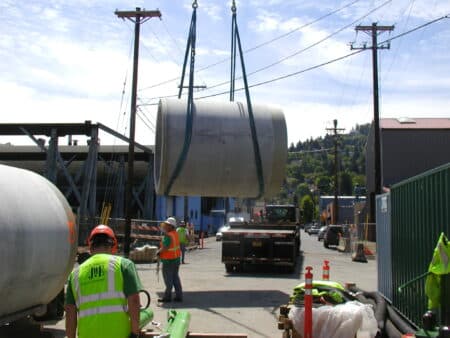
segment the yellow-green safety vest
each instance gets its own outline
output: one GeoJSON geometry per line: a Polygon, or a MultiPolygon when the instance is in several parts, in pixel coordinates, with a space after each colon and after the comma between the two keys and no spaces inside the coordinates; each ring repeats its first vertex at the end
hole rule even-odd
{"type": "Polygon", "coordinates": [[[430,273],[427,277],[425,284],[425,292],[429,299],[428,302],[428,307],[430,310],[437,309],[442,305],[440,304],[441,298],[441,289],[440,285],[441,275],[450,274],[450,243],[443,231],[440,235],[439,239],[433,254],[432,260],[429,266],[429,273],[430,273]]]}
{"type": "Polygon", "coordinates": [[[121,271],[121,257],[105,254],[96,254],[72,272],[71,277],[71,283],[78,314],[78,338],[124,338],[128,337],[131,331],[131,325],[128,313],[127,304],[127,300],[123,292],[124,283],[121,271]]]}

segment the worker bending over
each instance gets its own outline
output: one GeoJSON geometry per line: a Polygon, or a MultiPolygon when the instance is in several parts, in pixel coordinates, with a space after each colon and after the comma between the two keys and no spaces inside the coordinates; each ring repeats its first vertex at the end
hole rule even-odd
{"type": "Polygon", "coordinates": [[[92,230],[88,240],[90,251],[92,256],[78,267],[73,270],[69,277],[66,295],[66,333],[68,338],[75,338],[77,329],[79,338],[133,338],[139,336],[139,317],[140,305],[139,292],[142,288],[134,263],[128,259],[113,255],[117,250],[117,239],[112,229],[105,225],[99,225],[92,230]]]}

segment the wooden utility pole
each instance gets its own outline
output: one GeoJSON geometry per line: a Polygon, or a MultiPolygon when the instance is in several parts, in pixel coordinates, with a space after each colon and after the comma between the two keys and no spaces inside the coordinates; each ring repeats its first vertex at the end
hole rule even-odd
{"type": "Polygon", "coordinates": [[[161,12],[158,10],[146,11],[148,10],[142,10],[137,6],[135,11],[120,11],[116,10],[115,13],[119,18],[131,20],[135,25],[134,55],[133,64],[132,96],[131,99],[130,126],[128,162],[128,175],[126,184],[125,213],[124,257],[129,257],[130,247],[131,221],[132,212],[131,211],[131,204],[133,197],[134,164],[135,127],[136,117],[136,111],[138,71],[139,45],[140,29],[140,25],[144,23],[153,17],[161,17],[161,12]]]}
{"type": "Polygon", "coordinates": [[[371,222],[375,222],[375,195],[382,193],[381,164],[381,155],[379,115],[379,102],[378,79],[378,60],[377,53],[378,49],[390,49],[390,43],[378,46],[377,37],[379,32],[393,31],[394,26],[378,26],[375,22],[370,26],[355,26],[356,31],[363,31],[372,37],[372,46],[368,47],[365,45],[357,48],[351,45],[351,49],[372,49],[373,87],[374,122],[374,145],[375,187],[375,191],[370,193],[369,199],[370,201],[370,214],[371,222]]]}
{"type": "Polygon", "coordinates": [[[334,219],[332,223],[337,224],[339,220],[339,213],[338,200],[339,190],[338,175],[339,171],[338,160],[338,133],[339,131],[343,131],[346,129],[342,128],[337,128],[337,120],[336,118],[333,122],[334,127],[332,128],[326,128],[326,130],[331,131],[333,131],[334,139],[334,169],[335,173],[334,178],[334,194],[333,213],[334,219]]]}

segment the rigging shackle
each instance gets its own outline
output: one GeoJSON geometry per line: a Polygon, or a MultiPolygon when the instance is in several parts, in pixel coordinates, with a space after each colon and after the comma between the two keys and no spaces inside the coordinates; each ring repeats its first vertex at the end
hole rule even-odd
{"type": "Polygon", "coordinates": [[[197,0],[194,0],[192,4],[192,8],[194,9],[198,8],[198,5],[197,0]]]}
{"type": "Polygon", "coordinates": [[[235,0],[232,0],[232,4],[231,9],[233,13],[236,13],[236,4],[235,0]]]}

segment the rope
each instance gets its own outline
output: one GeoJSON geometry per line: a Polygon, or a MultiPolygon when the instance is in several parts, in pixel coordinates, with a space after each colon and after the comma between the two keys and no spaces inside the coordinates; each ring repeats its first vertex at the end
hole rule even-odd
{"type": "MultiPolygon", "coordinates": [[[[259,190],[258,195],[254,198],[259,199],[264,195],[265,188],[263,170],[261,156],[258,139],[255,121],[254,118],[252,106],[249,89],[246,73],[245,65],[242,47],[236,19],[236,8],[234,0],[233,2],[232,9],[233,13],[232,24],[232,31],[234,34],[231,41],[236,40],[239,51],[242,73],[242,78],[243,78],[249,118],[249,122],[251,131],[254,154],[255,163],[258,180],[258,186],[259,190]]],[[[232,86],[233,93],[230,92],[230,101],[232,97],[234,100],[234,83],[232,86]]],[[[235,70],[235,66],[232,65],[232,69],[235,70]]],[[[232,78],[235,76],[232,74],[232,78]]]]}
{"type": "Polygon", "coordinates": [[[186,119],[185,126],[185,135],[183,147],[169,181],[164,193],[167,197],[170,193],[170,191],[175,181],[179,175],[185,163],[190,146],[192,138],[194,105],[193,98],[194,73],[195,61],[196,28],[196,10],[198,6],[197,1],[194,0],[192,5],[193,11],[188,38],[183,66],[181,82],[180,85],[178,98],[181,98],[185,74],[189,51],[191,51],[188,95],[186,119]]]}

